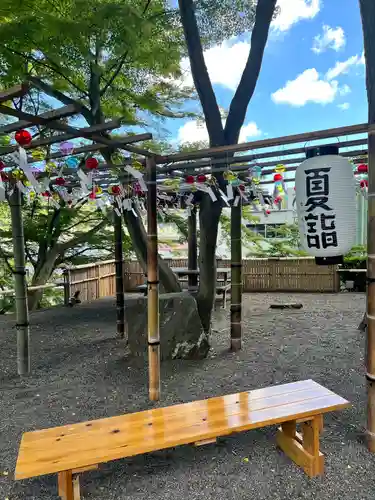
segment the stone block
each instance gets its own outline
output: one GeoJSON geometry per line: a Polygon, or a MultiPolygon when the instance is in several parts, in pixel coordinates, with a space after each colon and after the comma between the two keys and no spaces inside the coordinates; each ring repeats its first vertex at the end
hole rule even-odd
{"type": "MultiPolygon", "coordinates": [[[[199,316],[196,302],[193,296],[186,292],[177,292],[179,293],[160,294],[159,299],[160,335],[161,359],[201,359],[207,356],[210,346],[209,337],[203,330],[199,316]]],[[[129,348],[132,355],[147,358],[148,354],[147,325],[147,297],[129,295],[125,295],[125,329],[128,339],[129,348]]]]}

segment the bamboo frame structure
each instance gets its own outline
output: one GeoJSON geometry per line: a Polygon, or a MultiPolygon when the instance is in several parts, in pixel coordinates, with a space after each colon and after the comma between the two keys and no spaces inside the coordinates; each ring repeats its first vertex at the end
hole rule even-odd
{"type": "Polygon", "coordinates": [[[375,452],[375,133],[369,133],[368,140],[369,161],[368,170],[368,234],[367,251],[368,255],[367,270],[367,328],[366,351],[366,365],[367,403],[367,441],[368,447],[371,452],[375,452]]]}
{"type": "Polygon", "coordinates": [[[160,398],[160,343],[159,320],[159,295],[158,250],[157,217],[156,165],[154,157],[146,159],[147,171],[147,184],[148,188],[147,207],[147,222],[148,226],[147,237],[147,279],[148,293],[147,297],[148,307],[148,343],[149,365],[149,399],[157,402],[160,398]]]}
{"type": "Polygon", "coordinates": [[[230,316],[231,326],[230,324],[231,348],[232,351],[237,351],[241,349],[242,337],[242,243],[241,236],[242,210],[241,196],[236,206],[233,202],[231,209],[231,297],[230,316]]]}
{"type": "Polygon", "coordinates": [[[125,328],[125,313],[124,306],[125,308],[124,293],[124,272],[123,249],[123,238],[122,219],[121,214],[118,214],[114,209],[114,236],[115,258],[115,273],[116,295],[116,314],[117,336],[120,338],[124,338],[125,328]]]}
{"type": "MultiPolygon", "coordinates": [[[[190,211],[188,218],[188,270],[196,270],[198,267],[197,241],[197,210],[194,206],[190,211]]],[[[188,287],[191,288],[198,286],[198,276],[195,274],[188,274],[188,287]]]]}
{"type": "Polygon", "coordinates": [[[25,262],[24,237],[21,194],[17,186],[15,186],[12,193],[9,197],[9,201],[11,216],[14,259],[14,281],[16,308],[17,351],[17,366],[19,375],[25,375],[29,373],[31,368],[30,347],[30,336],[27,290],[25,262]]]}

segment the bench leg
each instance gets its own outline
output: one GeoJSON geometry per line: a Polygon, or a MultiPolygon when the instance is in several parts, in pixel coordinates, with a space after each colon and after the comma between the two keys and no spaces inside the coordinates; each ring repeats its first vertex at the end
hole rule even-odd
{"type": "Polygon", "coordinates": [[[302,434],[298,433],[296,429],[297,421],[292,421],[282,424],[277,433],[277,444],[284,452],[291,459],[305,471],[308,476],[312,477],[323,474],[324,470],[324,456],[319,450],[319,434],[322,429],[322,416],[320,415],[301,423],[302,434]]]}
{"type": "Polygon", "coordinates": [[[79,475],[73,476],[72,470],[67,471],[63,471],[58,473],[58,494],[62,500],[80,500],[80,490],[79,475]]]}

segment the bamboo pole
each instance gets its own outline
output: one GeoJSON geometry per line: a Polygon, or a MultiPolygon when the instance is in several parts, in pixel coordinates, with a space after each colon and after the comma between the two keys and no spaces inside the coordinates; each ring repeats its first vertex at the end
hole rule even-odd
{"type": "Polygon", "coordinates": [[[14,185],[14,189],[9,198],[9,202],[11,215],[14,262],[14,280],[15,294],[16,316],[17,344],[17,362],[19,375],[24,375],[30,373],[30,350],[29,345],[30,341],[29,320],[25,263],[25,253],[23,223],[21,205],[21,194],[18,188],[14,185]]]}
{"type": "Polygon", "coordinates": [[[148,187],[147,200],[147,220],[148,224],[147,245],[147,277],[148,293],[147,297],[148,307],[148,343],[149,365],[149,400],[156,401],[160,399],[160,346],[159,323],[159,288],[158,265],[158,249],[157,226],[157,204],[156,181],[156,163],[154,158],[149,158],[146,160],[147,172],[147,183],[148,187]]]}
{"type": "Polygon", "coordinates": [[[231,210],[231,306],[230,310],[231,324],[231,351],[237,351],[241,349],[242,325],[242,249],[241,234],[242,210],[241,197],[237,205],[237,206],[232,205],[231,210]]]}
{"type": "Polygon", "coordinates": [[[368,138],[368,149],[369,153],[368,174],[368,233],[367,250],[368,254],[367,273],[367,329],[366,360],[367,400],[367,439],[368,447],[371,452],[375,452],[375,136],[373,132],[368,138]]]}
{"type": "MultiPolygon", "coordinates": [[[[188,217],[188,270],[195,270],[198,268],[197,249],[197,214],[196,207],[193,207],[188,217]]],[[[188,276],[188,287],[196,287],[198,283],[198,276],[193,274],[188,276]]]]}
{"type": "Polygon", "coordinates": [[[116,314],[117,336],[120,338],[124,338],[125,326],[124,293],[124,274],[123,251],[123,239],[122,220],[121,213],[119,216],[114,210],[114,224],[115,256],[115,274],[116,296],[116,314]]]}

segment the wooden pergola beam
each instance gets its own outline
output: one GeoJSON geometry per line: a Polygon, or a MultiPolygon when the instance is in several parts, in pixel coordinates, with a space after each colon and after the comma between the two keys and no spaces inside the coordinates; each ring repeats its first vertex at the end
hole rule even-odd
{"type": "MultiPolygon", "coordinates": [[[[79,137],[79,133],[75,134],[64,134],[47,137],[33,141],[30,145],[23,147],[27,150],[31,150],[36,148],[70,140],[79,137]]],[[[112,130],[120,126],[120,120],[112,120],[102,124],[89,127],[85,128],[86,131],[98,132],[112,130]]],[[[2,155],[9,154],[17,150],[19,146],[12,146],[0,147],[0,156],[2,155]]],[[[29,159],[30,164],[31,163],[36,160],[29,159]]],[[[98,147],[106,147],[102,145],[98,145],[98,147]]]]}
{"type": "Polygon", "coordinates": [[[6,90],[0,91],[0,103],[2,103],[15,98],[21,97],[26,94],[29,90],[29,85],[26,83],[24,83],[20,85],[17,85],[11,88],[6,90]]]}
{"type": "MultiPolygon", "coordinates": [[[[355,125],[328,129],[297,134],[267,139],[226,146],[222,146],[205,149],[187,153],[177,153],[156,158],[158,163],[166,163],[190,160],[197,158],[207,158],[213,156],[229,154],[237,152],[258,149],[302,142],[308,142],[316,140],[366,133],[370,130],[368,123],[364,123],[355,125]]],[[[375,127],[370,128],[375,129],[375,127]]]]}
{"type": "MultiPolygon", "coordinates": [[[[278,163],[284,163],[284,161],[281,157],[304,153],[306,150],[305,146],[283,150],[277,150],[255,154],[231,157],[225,160],[225,164],[232,165],[259,160],[260,159],[278,157],[279,159],[278,163]]],[[[223,163],[223,159],[214,158],[210,160],[204,159],[181,163],[159,167],[158,173],[168,173],[177,170],[184,170],[189,171],[201,167],[205,167],[223,163]]],[[[367,137],[364,138],[341,142],[339,144],[339,149],[343,148],[363,145],[367,144],[367,137]]]]}
{"type": "MultiPolygon", "coordinates": [[[[47,120],[44,118],[10,108],[0,104],[0,112],[16,117],[22,120],[28,121],[36,125],[48,125],[49,128],[72,134],[77,134],[81,137],[98,142],[112,148],[120,148],[125,149],[123,143],[109,139],[91,132],[84,131],[84,129],[78,129],[54,120],[47,120]]],[[[154,155],[150,152],[142,148],[130,148],[136,153],[149,157],[154,155]]],[[[136,135],[132,136],[133,142],[137,142],[139,140],[136,135]]]]}
{"type": "MultiPolygon", "coordinates": [[[[75,105],[71,104],[44,113],[38,116],[46,120],[46,124],[50,121],[54,121],[54,120],[68,117],[79,113],[79,111],[75,105]]],[[[34,125],[31,121],[25,120],[20,120],[0,127],[0,134],[5,134],[33,126],[34,125]]]]}

